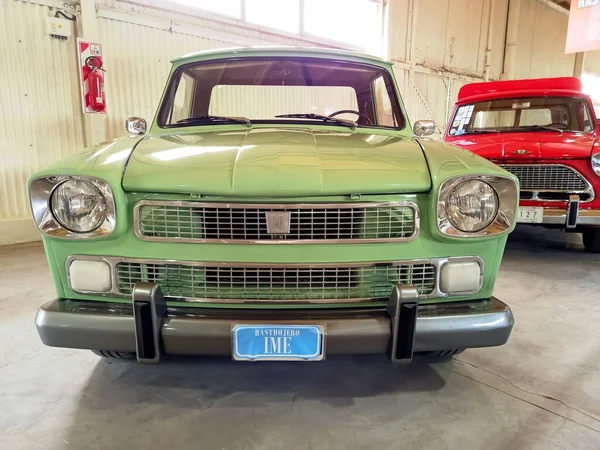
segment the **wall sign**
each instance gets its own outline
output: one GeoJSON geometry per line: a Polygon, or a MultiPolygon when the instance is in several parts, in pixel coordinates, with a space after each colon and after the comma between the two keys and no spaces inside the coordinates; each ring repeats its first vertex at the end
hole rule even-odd
{"type": "Polygon", "coordinates": [[[565,53],[573,53],[600,50],[600,0],[571,0],[571,5],[569,15],[568,29],[565,53]]]}
{"type": "Polygon", "coordinates": [[[79,65],[80,87],[83,112],[93,114],[106,114],[106,98],[104,88],[104,77],[105,71],[103,65],[103,56],[101,44],[78,39],[77,42],[79,65]]]}

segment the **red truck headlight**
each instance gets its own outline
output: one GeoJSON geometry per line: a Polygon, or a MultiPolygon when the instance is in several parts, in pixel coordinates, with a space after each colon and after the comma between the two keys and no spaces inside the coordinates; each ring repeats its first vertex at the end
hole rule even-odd
{"type": "Polygon", "coordinates": [[[592,168],[597,175],[600,176],[600,153],[597,153],[592,155],[591,160],[592,168]]]}

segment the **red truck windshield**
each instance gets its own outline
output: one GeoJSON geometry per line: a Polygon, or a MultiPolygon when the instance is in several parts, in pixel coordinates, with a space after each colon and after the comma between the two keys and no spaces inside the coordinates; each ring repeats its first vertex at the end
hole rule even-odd
{"type": "Polygon", "coordinates": [[[551,132],[571,131],[576,132],[593,132],[594,126],[587,102],[583,99],[571,97],[527,97],[523,98],[497,99],[493,100],[461,105],[456,110],[448,131],[449,136],[457,136],[467,134],[507,132],[546,131],[551,132]]]}

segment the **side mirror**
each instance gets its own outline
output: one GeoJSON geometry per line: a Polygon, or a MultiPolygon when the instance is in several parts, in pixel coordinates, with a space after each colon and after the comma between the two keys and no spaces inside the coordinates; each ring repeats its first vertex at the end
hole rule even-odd
{"type": "Polygon", "coordinates": [[[130,134],[134,134],[141,135],[146,133],[147,125],[145,119],[137,117],[128,117],[125,122],[125,128],[130,134]]]}
{"type": "Polygon", "coordinates": [[[415,135],[420,137],[434,134],[436,130],[436,126],[434,121],[430,120],[419,120],[414,123],[413,128],[413,132],[415,135]]]}

